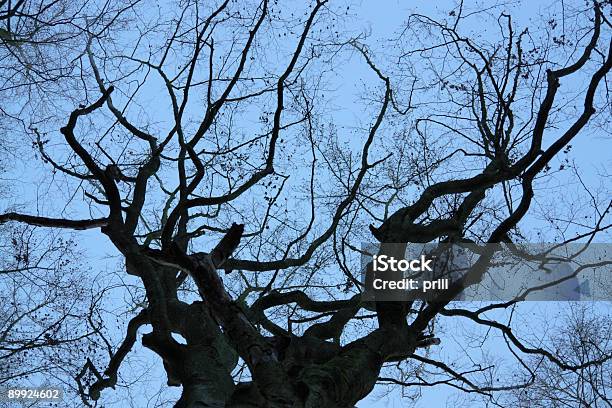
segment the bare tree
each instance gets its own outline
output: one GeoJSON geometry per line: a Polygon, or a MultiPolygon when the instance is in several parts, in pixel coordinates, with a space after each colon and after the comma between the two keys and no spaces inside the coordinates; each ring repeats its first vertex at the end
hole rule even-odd
{"type": "Polygon", "coordinates": [[[91,296],[86,286],[82,284],[83,273],[71,259],[75,254],[73,241],[64,241],[61,237],[50,235],[43,237],[32,228],[17,227],[10,231],[3,225],[1,285],[4,301],[0,313],[0,358],[2,365],[0,372],[0,381],[3,385],[23,383],[25,379],[42,375],[58,377],[69,371],[66,363],[72,359],[81,360],[91,355],[85,348],[100,348],[100,343],[88,341],[96,332],[87,324],[94,321],[95,305],[89,304],[91,296]]]}
{"type": "MultiPolygon", "coordinates": [[[[0,94],[2,100],[0,107],[1,130],[5,140],[10,141],[17,139],[23,133],[31,132],[30,128],[36,127],[37,123],[56,120],[56,112],[66,109],[59,101],[58,94],[63,100],[70,99],[74,102],[81,100],[82,66],[80,59],[85,52],[85,45],[88,37],[92,35],[103,36],[108,35],[109,29],[126,23],[129,19],[128,13],[137,2],[121,1],[104,4],[85,3],[56,0],[27,1],[23,0],[2,0],[0,4],[0,94]]],[[[9,150],[15,150],[19,146],[11,145],[9,150]]]]}
{"type": "MultiPolygon", "coordinates": [[[[601,407],[609,406],[611,401],[609,393],[611,377],[609,360],[599,365],[586,366],[576,371],[564,371],[546,359],[539,361],[533,361],[532,367],[537,367],[536,376],[531,386],[512,391],[512,396],[507,403],[522,407],[526,406],[545,407],[601,407]]],[[[599,313],[591,307],[574,305],[566,319],[565,324],[552,338],[553,344],[557,354],[577,365],[583,365],[591,361],[604,359],[610,349],[610,342],[609,315],[599,313]]]]}
{"type": "MultiPolygon", "coordinates": [[[[537,198],[547,199],[558,162],[580,135],[609,126],[610,108],[605,80],[612,66],[609,4],[595,2],[567,11],[562,20],[575,34],[554,35],[556,21],[544,21],[540,31],[519,30],[510,15],[495,7],[470,12],[461,2],[444,20],[413,14],[389,48],[376,52],[367,37],[343,28],[348,7],[325,1],[290,7],[265,0],[258,2],[225,0],[211,5],[188,0],[153,8],[130,4],[130,23],[99,30],[86,29],[78,62],[80,85],[57,101],[73,107],[64,118],[60,108],[47,123],[32,119],[33,146],[57,179],[47,181],[58,193],[70,191],[60,214],[9,210],[0,216],[1,224],[11,221],[47,228],[100,231],[122,257],[126,274],[143,288],[121,342],[111,352],[105,367],[90,358],[74,376],[84,402],[92,405],[118,384],[122,367],[145,325],[151,329],[140,340],[162,360],[169,386],[183,387],[177,406],[351,407],[369,394],[378,382],[413,388],[444,384],[484,397],[532,385],[534,380],[493,382],[494,367],[484,364],[461,371],[426,354],[443,337],[437,328],[442,320],[464,319],[486,331],[501,333],[517,364],[529,372],[525,358],[536,356],[563,370],[577,374],[608,362],[610,350],[578,360],[520,338],[511,321],[489,315],[512,310],[522,298],[465,310],[451,303],[463,290],[478,281],[493,255],[485,253],[467,275],[431,301],[362,302],[358,243],[374,239],[384,248],[398,242],[526,242],[534,232],[525,227],[537,198]],[[343,63],[359,59],[368,76],[355,125],[334,116],[333,84],[343,80],[343,63]],[[464,28],[473,18],[492,20],[498,30],[492,40],[464,34],[464,28]],[[53,124],[62,118],[59,133],[53,124]]],[[[596,215],[589,221],[575,222],[583,212],[549,208],[547,226],[578,233],[562,240],[589,239],[609,229],[609,195],[590,195],[587,208],[596,215]]]]}

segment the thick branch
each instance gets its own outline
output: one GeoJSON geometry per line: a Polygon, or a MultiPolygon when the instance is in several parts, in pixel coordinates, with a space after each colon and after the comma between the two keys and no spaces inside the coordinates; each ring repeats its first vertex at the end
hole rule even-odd
{"type": "Polygon", "coordinates": [[[20,214],[13,212],[2,214],[0,214],[0,224],[11,221],[15,221],[25,223],[30,225],[46,227],[71,229],[78,230],[82,230],[96,228],[106,226],[108,222],[107,218],[77,220],[73,220],[58,218],[52,218],[20,214]]]}

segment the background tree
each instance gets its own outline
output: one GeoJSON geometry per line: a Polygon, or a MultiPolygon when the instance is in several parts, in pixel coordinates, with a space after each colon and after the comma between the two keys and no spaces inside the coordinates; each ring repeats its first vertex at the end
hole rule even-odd
{"type": "MultiPolygon", "coordinates": [[[[610,402],[610,364],[609,360],[602,364],[585,367],[575,371],[559,369],[557,365],[551,364],[549,360],[533,361],[532,367],[538,367],[533,385],[521,389],[513,390],[509,404],[514,403],[519,406],[556,407],[572,406],[583,407],[607,406],[610,402]]],[[[589,307],[576,305],[568,311],[564,324],[552,338],[556,353],[561,356],[567,361],[571,361],[576,365],[584,364],[590,361],[605,359],[610,343],[609,315],[601,314],[589,307]]]]}
{"type": "MultiPolygon", "coordinates": [[[[99,270],[93,280],[88,267],[77,261],[83,254],[73,234],[16,224],[2,224],[0,238],[0,292],[4,301],[0,309],[0,383],[2,387],[53,384],[63,387],[68,400],[78,395],[78,385],[74,379],[85,361],[104,363],[108,358],[108,322],[120,317],[105,311],[101,301],[114,292],[106,270],[99,270]]],[[[39,197],[29,191],[22,175],[30,173],[32,163],[23,157],[31,157],[32,147],[36,148],[36,123],[63,120],[59,111],[70,112],[57,100],[57,94],[69,100],[79,93],[82,72],[79,59],[85,52],[83,45],[91,31],[103,36],[110,27],[123,23],[122,14],[136,3],[88,4],[53,0],[49,1],[0,1],[0,8],[0,174],[0,193],[4,210],[14,210],[37,202],[39,197]]],[[[74,399],[64,406],[83,406],[79,399],[74,399]]],[[[44,189],[45,182],[38,185],[44,189]]]]}
{"type": "Polygon", "coordinates": [[[138,340],[162,361],[168,385],[183,387],[177,406],[352,407],[382,381],[414,389],[443,383],[496,402],[497,394],[534,385],[535,380],[516,380],[485,361],[462,371],[429,355],[434,335],[444,343],[444,322],[462,319],[482,331],[500,333],[521,372],[533,372],[523,359],[534,355],[561,369],[575,373],[608,362],[609,349],[579,361],[518,335],[511,316],[520,299],[466,309],[450,303],[479,278],[492,255],[483,255],[478,264],[434,301],[377,302],[368,306],[360,299],[360,242],[374,239],[383,244],[406,242],[467,241],[485,243],[542,241],[543,236],[561,241],[589,240],[609,229],[609,188],[593,189],[564,155],[585,134],[609,129],[610,106],[605,81],[612,65],[608,3],[587,3],[563,8],[562,19],[544,19],[528,29],[519,27],[501,5],[471,10],[461,2],[440,20],[413,13],[396,36],[378,49],[350,25],[350,5],[321,1],[302,5],[228,0],[212,4],[189,1],[151,6],[130,4],[102,13],[106,18],[83,17],[72,63],[79,81],[57,80],[70,86],[69,92],[53,94],[54,111],[39,113],[29,99],[24,103],[30,110],[20,116],[45,167],[53,173],[46,180],[46,195],[59,198],[40,208],[8,208],[0,222],[16,221],[37,227],[100,231],[96,238],[111,243],[122,260],[129,299],[123,307],[133,312],[122,341],[105,343],[111,354],[104,364],[90,358],[74,376],[83,401],[92,405],[119,383],[122,366],[138,340]],[[343,65],[359,60],[365,84],[359,101],[347,101],[337,89],[348,82],[343,65]],[[553,194],[568,187],[557,183],[559,172],[577,179],[586,199],[572,197],[564,207],[553,194]],[[480,36],[467,28],[476,21],[496,28],[495,34],[480,36]],[[336,108],[340,103],[356,116],[349,119],[336,108]],[[534,215],[543,217],[533,229],[534,215]]]}

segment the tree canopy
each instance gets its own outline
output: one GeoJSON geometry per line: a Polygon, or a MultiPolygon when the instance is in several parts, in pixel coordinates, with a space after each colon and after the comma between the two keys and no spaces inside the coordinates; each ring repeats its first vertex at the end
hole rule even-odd
{"type": "Polygon", "coordinates": [[[610,343],[591,341],[611,335],[587,330],[597,318],[583,308],[570,315],[567,326],[536,333],[521,332],[520,298],[481,305],[454,302],[482,273],[481,263],[433,300],[363,301],[362,243],[426,243],[439,242],[498,243],[606,241],[610,222],[610,189],[606,169],[588,169],[590,152],[573,154],[582,145],[604,146],[610,127],[609,73],[612,66],[610,2],[567,2],[542,9],[528,21],[515,3],[456,3],[443,12],[403,12],[401,23],[382,39],[365,30],[353,3],[318,0],[314,2],[238,1],[87,2],[0,0],[0,116],[5,137],[2,161],[5,196],[0,213],[3,266],[0,289],[11,301],[0,308],[0,367],[0,384],[17,384],[42,373],[67,387],[67,405],[111,405],[115,388],[146,387],[147,364],[128,364],[134,349],[140,342],[163,368],[168,386],[181,388],[176,400],[158,399],[155,406],[200,407],[353,407],[379,384],[395,385],[415,399],[425,387],[446,385],[502,407],[525,403],[526,397],[590,407],[605,401],[609,380],[599,370],[609,369],[610,343]],[[436,351],[455,341],[453,321],[465,328],[456,360],[436,351]],[[506,366],[491,361],[483,345],[493,338],[505,348],[506,366]],[[565,400],[559,396],[561,382],[591,387],[565,400]],[[112,256],[96,261],[90,252],[97,247],[112,250],[112,256]]]}

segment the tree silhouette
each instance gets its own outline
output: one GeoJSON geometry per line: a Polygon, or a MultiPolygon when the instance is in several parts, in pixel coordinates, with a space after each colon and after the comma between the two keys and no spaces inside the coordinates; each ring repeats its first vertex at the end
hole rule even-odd
{"type": "MultiPolygon", "coordinates": [[[[500,5],[470,12],[462,2],[444,18],[437,20],[417,13],[410,16],[396,37],[379,50],[363,35],[344,28],[350,7],[320,0],[307,5],[225,0],[212,5],[189,0],[166,5],[125,4],[105,12],[79,29],[70,80],[46,78],[43,84],[73,84],[69,94],[42,92],[55,101],[41,115],[31,110],[17,116],[49,174],[47,182],[58,183],[61,213],[36,213],[32,207],[8,208],[0,217],[0,223],[16,222],[44,228],[99,231],[98,239],[110,242],[122,259],[125,277],[142,289],[132,301],[124,338],[103,361],[90,359],[73,374],[84,404],[93,405],[119,384],[122,365],[139,339],[138,329],[149,328],[140,341],[163,362],[168,385],[183,387],[175,406],[351,407],[369,394],[377,383],[391,383],[412,389],[443,383],[483,397],[532,386],[534,375],[523,381],[505,377],[503,385],[488,379],[495,368],[484,364],[463,371],[428,356],[428,349],[446,340],[436,323],[443,319],[463,319],[501,335],[520,366],[526,357],[538,356],[551,365],[575,373],[607,362],[609,352],[575,362],[546,347],[523,341],[511,324],[489,314],[513,310],[520,299],[465,310],[450,303],[481,276],[492,255],[483,255],[477,265],[433,300],[363,303],[359,263],[361,242],[376,241],[384,252],[391,243],[409,242],[521,243],[534,237],[528,225],[537,197],[552,197],[548,183],[560,172],[570,173],[571,165],[562,161],[580,135],[610,125],[606,77],[612,67],[609,4],[596,2],[566,10],[562,20],[542,21],[543,25],[521,31],[500,5]],[[347,61],[358,61],[366,79],[352,127],[335,109],[339,101],[330,96],[343,80],[347,61]],[[496,34],[481,38],[463,26],[479,19],[494,23],[496,34]]],[[[549,208],[545,224],[553,232],[561,225],[587,240],[609,229],[609,196],[596,195],[583,183],[594,218],[578,224],[574,221],[586,208],[549,208]]],[[[17,35],[13,25],[2,32],[5,50],[12,50],[17,35]]],[[[28,17],[20,1],[3,18],[28,17]]]]}

